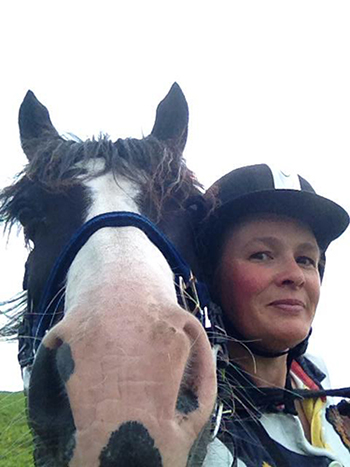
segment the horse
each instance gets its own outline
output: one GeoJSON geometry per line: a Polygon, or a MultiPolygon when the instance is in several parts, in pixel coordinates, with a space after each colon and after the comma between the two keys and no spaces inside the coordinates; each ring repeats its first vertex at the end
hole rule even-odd
{"type": "Polygon", "coordinates": [[[111,140],[104,135],[84,141],[60,136],[52,123],[47,109],[29,90],[20,108],[19,121],[21,144],[29,163],[13,184],[2,191],[0,197],[0,218],[8,228],[17,223],[22,225],[29,253],[25,268],[26,306],[18,329],[20,345],[19,356],[26,388],[28,421],[33,434],[35,466],[40,467],[161,467],[190,467],[202,465],[210,439],[212,420],[217,397],[216,367],[210,342],[203,323],[209,321],[200,305],[194,277],[185,267],[188,263],[195,272],[200,269],[195,252],[192,219],[198,206],[194,200],[200,198],[201,186],[183,158],[188,129],[188,105],[180,87],[175,82],[166,97],[158,104],[153,130],[147,137],[111,140]]]}

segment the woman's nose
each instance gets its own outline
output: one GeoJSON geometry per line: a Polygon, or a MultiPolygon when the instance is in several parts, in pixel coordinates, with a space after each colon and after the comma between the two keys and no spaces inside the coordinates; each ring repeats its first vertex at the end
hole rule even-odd
{"type": "Polygon", "coordinates": [[[299,288],[303,286],[305,282],[305,277],[304,272],[300,266],[297,262],[294,257],[285,260],[282,262],[280,271],[277,275],[277,281],[278,285],[283,286],[290,286],[295,288],[299,288]]]}

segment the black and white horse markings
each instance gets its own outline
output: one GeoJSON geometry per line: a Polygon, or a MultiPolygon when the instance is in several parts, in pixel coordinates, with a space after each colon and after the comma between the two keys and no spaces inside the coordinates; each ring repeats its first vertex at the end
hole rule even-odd
{"type": "Polygon", "coordinates": [[[20,222],[30,248],[24,283],[27,293],[27,306],[19,332],[22,345],[19,356],[28,383],[27,396],[29,424],[34,436],[34,458],[37,467],[137,467],[180,467],[202,465],[217,391],[216,370],[210,343],[201,322],[191,313],[178,303],[177,290],[174,284],[174,270],[157,244],[159,234],[129,222],[120,226],[119,213],[138,222],[141,215],[155,223],[192,267],[196,269],[189,204],[200,192],[198,183],[182,158],[187,135],[188,117],[187,103],[179,86],[175,83],[169,93],[159,105],[154,126],[150,135],[140,140],[128,139],[113,142],[106,138],[84,142],[63,139],[53,127],[47,110],[30,91],[22,103],[19,120],[22,146],[29,163],[14,184],[1,192],[0,216],[7,226],[20,222]],[[72,246],[74,235],[78,246],[72,246]]]}

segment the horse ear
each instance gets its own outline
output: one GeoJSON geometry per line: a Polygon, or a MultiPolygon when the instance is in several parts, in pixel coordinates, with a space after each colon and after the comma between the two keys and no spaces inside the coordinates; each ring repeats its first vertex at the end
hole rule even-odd
{"type": "Polygon", "coordinates": [[[185,146],[187,138],[189,113],[186,99],[180,87],[177,83],[174,83],[166,97],[160,102],[157,108],[155,124],[152,130],[151,135],[162,141],[172,140],[182,151],[185,146]]]}
{"type": "Polygon", "coordinates": [[[59,137],[58,133],[52,124],[47,108],[38,101],[33,92],[29,90],[26,95],[20,107],[19,114],[19,125],[22,147],[28,159],[30,161],[40,140],[59,137]]]}

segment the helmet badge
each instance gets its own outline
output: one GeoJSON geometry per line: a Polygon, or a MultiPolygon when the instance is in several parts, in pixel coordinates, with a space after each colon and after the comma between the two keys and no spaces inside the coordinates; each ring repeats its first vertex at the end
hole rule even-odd
{"type": "Polygon", "coordinates": [[[273,168],[269,166],[273,176],[274,182],[274,189],[289,189],[296,190],[300,191],[301,189],[300,181],[298,175],[294,173],[290,173],[285,170],[280,170],[273,168]]]}

